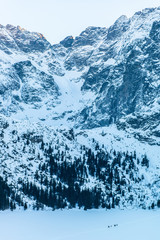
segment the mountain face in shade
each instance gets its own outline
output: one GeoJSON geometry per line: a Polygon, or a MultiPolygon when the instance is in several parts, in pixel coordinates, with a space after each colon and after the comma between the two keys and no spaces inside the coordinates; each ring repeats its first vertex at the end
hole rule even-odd
{"type": "Polygon", "coordinates": [[[160,8],[146,9],[141,12],[137,12],[134,16],[129,19],[125,16],[121,16],[110,28],[89,27],[78,36],[74,38],[71,36],[67,37],[58,44],[52,46],[41,33],[32,33],[24,29],[10,25],[4,26],[0,25],[0,44],[1,54],[0,77],[1,113],[10,116],[16,113],[27,117],[26,109],[30,109],[30,112],[37,116],[36,123],[40,119],[47,119],[54,124],[84,128],[90,128],[108,126],[114,122],[120,128],[135,132],[138,139],[147,138],[152,144],[159,135],[159,109],[160,105],[159,76],[159,24],[160,8]],[[6,109],[5,99],[10,99],[6,109]],[[142,136],[142,131],[145,136],[142,136]]]}
{"type": "MultiPolygon", "coordinates": [[[[23,186],[22,177],[25,172],[25,181],[37,182],[37,187],[44,184],[44,189],[48,186],[46,182],[51,180],[54,174],[55,184],[62,183],[61,189],[66,184],[71,187],[73,179],[65,179],[56,172],[52,171],[58,164],[60,171],[65,171],[58,160],[69,162],[76,158],[76,165],[85,155],[86,170],[82,171],[80,176],[75,174],[74,181],[79,184],[83,178],[82,189],[91,189],[98,186],[102,190],[96,194],[104,195],[108,200],[107,205],[109,209],[115,200],[119,206],[129,205],[153,207],[159,199],[158,189],[160,160],[159,154],[160,136],[160,23],[160,8],[150,8],[136,13],[130,19],[122,15],[110,28],[94,27],[89,27],[76,37],[68,36],[58,44],[51,45],[42,34],[28,31],[18,26],[8,25],[4,26],[0,25],[0,116],[2,168],[1,173],[2,180],[7,176],[9,185],[14,185],[13,192],[20,190],[23,203],[29,201],[33,204],[31,193],[33,189],[26,189],[27,185],[23,186]],[[102,160],[109,159],[108,165],[101,163],[100,170],[96,159],[102,160]],[[116,184],[130,189],[126,192],[122,189],[117,188],[116,184]],[[142,205],[144,188],[148,194],[142,205]],[[135,196],[135,191],[140,196],[136,203],[135,196]],[[107,167],[106,176],[100,174],[107,167]],[[116,193],[114,199],[110,200],[113,196],[113,189],[116,193]],[[156,181],[155,190],[151,188],[156,181]],[[141,189],[137,190],[138,184],[141,184],[141,189]]],[[[45,201],[38,199],[36,195],[35,200],[47,205],[45,201]]],[[[69,199],[65,206],[73,200],[69,199]]],[[[79,167],[84,168],[85,164],[79,167]]]]}

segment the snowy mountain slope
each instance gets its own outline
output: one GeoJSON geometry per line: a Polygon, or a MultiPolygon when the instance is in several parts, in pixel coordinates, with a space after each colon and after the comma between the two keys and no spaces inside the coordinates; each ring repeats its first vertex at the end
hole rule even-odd
{"type": "Polygon", "coordinates": [[[57,45],[51,45],[42,34],[30,32],[24,29],[10,25],[0,27],[0,99],[1,175],[0,182],[6,192],[5,199],[5,207],[2,202],[2,209],[8,206],[12,209],[18,204],[27,207],[41,208],[45,206],[54,208],[77,207],[89,208],[94,207],[134,207],[153,208],[160,205],[159,179],[160,159],[159,152],[160,138],[160,83],[159,54],[160,8],[154,8],[135,13],[129,20],[126,16],[122,16],[109,28],[89,27],[76,37],[68,36],[57,45]],[[65,175],[66,170],[70,173],[72,177],[65,175]],[[81,197],[77,198],[78,191],[81,197]],[[86,200],[85,195],[90,201],[86,200]]]}
{"type": "Polygon", "coordinates": [[[137,12],[132,18],[128,19],[123,15],[108,29],[104,28],[90,27],[85,30],[77,38],[68,37],[56,45],[51,46],[44,37],[43,35],[36,33],[31,33],[23,29],[9,25],[1,27],[1,83],[0,87],[1,97],[1,113],[8,115],[13,115],[17,112],[16,118],[25,119],[32,118],[31,115],[37,116],[36,121],[47,119],[49,124],[69,126],[79,126],[82,128],[88,128],[107,126],[113,122],[123,129],[132,129],[137,132],[136,136],[143,139],[144,137],[154,144],[159,136],[159,69],[158,65],[159,57],[159,41],[158,37],[159,25],[158,21],[160,13],[160,8],[146,9],[141,12],[137,12]],[[31,114],[28,117],[28,109],[31,114]],[[144,134],[140,134],[143,128],[144,134]],[[6,106],[6,97],[8,102],[6,106]]]}
{"type": "MultiPolygon", "coordinates": [[[[120,207],[135,208],[139,207],[144,208],[153,208],[159,205],[160,193],[159,189],[160,179],[159,172],[160,166],[159,147],[141,143],[130,135],[122,131],[118,131],[115,126],[105,128],[86,131],[57,129],[54,127],[46,127],[42,124],[30,124],[29,121],[8,121],[2,118],[3,124],[1,127],[0,141],[1,151],[0,149],[1,165],[0,176],[6,181],[12,192],[12,198],[16,205],[29,207],[38,209],[46,206],[54,208],[72,208],[77,206],[86,209],[102,207],[110,208],[120,207]],[[78,201],[77,195],[83,194],[78,201]],[[86,201],[84,195],[88,196],[86,201]],[[70,195],[70,190],[72,193],[72,198],[70,195]],[[90,194],[94,195],[91,198],[90,194]],[[52,186],[55,186],[53,190],[52,186]]],[[[10,209],[14,208],[11,204],[10,209]]]]}
{"type": "MultiPolygon", "coordinates": [[[[9,25],[5,27],[1,26],[1,43],[6,47],[10,54],[3,49],[2,56],[1,72],[2,80],[1,91],[2,98],[7,91],[14,91],[11,95],[9,107],[11,112],[18,112],[17,105],[23,110],[23,115],[28,116],[28,110],[25,115],[25,109],[30,109],[30,112],[37,110],[37,115],[44,113],[40,119],[52,119],[50,115],[53,115],[53,120],[60,118],[63,125],[74,125],[83,127],[107,126],[111,123],[116,122],[121,128],[126,128],[130,127],[137,130],[139,125],[144,129],[148,129],[148,135],[157,137],[159,134],[158,128],[159,122],[154,122],[154,131],[150,128],[155,118],[159,117],[159,71],[157,63],[158,59],[158,41],[156,37],[158,26],[158,20],[160,12],[159,8],[154,9],[146,9],[141,12],[136,13],[132,18],[128,19],[124,16],[120,17],[109,29],[103,28],[89,27],[76,38],[68,37],[56,45],[51,46],[44,37],[43,35],[36,33],[31,33],[23,29],[9,25]],[[57,86],[52,87],[53,91],[49,91],[57,80],[57,86]],[[93,97],[87,96],[92,90],[93,97]],[[13,77],[11,78],[9,69],[11,70],[13,77]],[[62,88],[58,93],[58,87],[62,88]],[[39,114],[39,108],[43,110],[39,114]],[[76,104],[73,104],[74,97],[76,104]]],[[[6,113],[6,107],[2,100],[2,105],[1,112],[6,113]]],[[[52,124],[57,124],[54,120],[52,124]]]]}

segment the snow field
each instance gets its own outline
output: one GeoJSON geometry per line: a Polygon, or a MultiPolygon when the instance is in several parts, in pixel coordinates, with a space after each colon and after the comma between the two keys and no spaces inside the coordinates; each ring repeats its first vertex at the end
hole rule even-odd
{"type": "Polygon", "coordinates": [[[19,211],[9,212],[11,211],[0,212],[0,239],[5,240],[129,240],[152,240],[150,239],[158,240],[160,239],[159,232],[160,234],[159,227],[160,211],[158,210],[151,211],[145,210],[112,210],[108,211],[102,210],[91,210],[87,211],[77,210],[59,210],[54,212],[50,211],[40,212],[28,211],[19,211]]]}

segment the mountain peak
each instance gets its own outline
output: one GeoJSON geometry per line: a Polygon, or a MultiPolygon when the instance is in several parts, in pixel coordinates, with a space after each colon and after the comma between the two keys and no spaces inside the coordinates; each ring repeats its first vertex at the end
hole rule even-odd
{"type": "Polygon", "coordinates": [[[122,15],[114,22],[117,23],[123,23],[128,21],[129,20],[126,15],[122,15]]]}
{"type": "Polygon", "coordinates": [[[17,28],[17,29],[21,31],[25,31],[27,30],[18,25],[17,28]]]}
{"type": "Polygon", "coordinates": [[[95,27],[89,27],[74,39],[73,36],[68,36],[58,44],[52,47],[42,34],[25,30],[19,26],[15,27],[9,24],[5,27],[0,27],[0,154],[1,160],[0,183],[2,184],[1,176],[11,187],[11,196],[15,191],[15,199],[19,199],[17,192],[21,195],[23,206],[27,196],[38,209],[41,203],[55,208],[82,206],[82,198],[87,206],[94,207],[94,203],[89,203],[92,198],[96,204],[96,208],[103,207],[124,207],[129,205],[146,208],[156,205],[160,198],[159,172],[160,166],[160,156],[159,152],[160,140],[160,51],[159,44],[160,10],[147,9],[129,19],[123,15],[109,28],[95,27]],[[79,194],[80,200],[77,206],[77,198],[79,194]]]}
{"type": "Polygon", "coordinates": [[[67,36],[65,39],[60,42],[60,44],[64,46],[66,48],[71,47],[74,41],[74,37],[72,36],[67,36]]]}

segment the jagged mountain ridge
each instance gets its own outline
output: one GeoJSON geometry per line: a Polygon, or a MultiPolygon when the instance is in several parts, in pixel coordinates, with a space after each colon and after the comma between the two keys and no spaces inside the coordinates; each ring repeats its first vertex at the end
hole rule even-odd
{"type": "MultiPolygon", "coordinates": [[[[80,169],[87,169],[81,172],[83,180],[81,190],[85,190],[87,194],[94,188],[96,196],[103,196],[98,206],[110,208],[116,199],[118,207],[130,206],[153,207],[159,202],[159,172],[160,162],[159,151],[160,137],[159,119],[160,105],[159,54],[159,34],[160,26],[159,22],[160,8],[154,8],[135,13],[129,20],[126,16],[121,16],[110,28],[90,27],[74,38],[70,36],[55,45],[51,45],[42,34],[30,32],[24,29],[10,25],[0,27],[0,76],[1,152],[1,176],[11,188],[11,194],[15,202],[21,204],[27,202],[31,207],[41,203],[56,208],[59,201],[59,207],[73,206],[67,194],[64,202],[60,200],[62,196],[58,191],[60,182],[62,184],[61,188],[66,191],[65,187],[74,192],[77,186],[67,185],[64,179],[51,170],[52,164],[61,168],[63,164],[73,168],[72,163],[78,159],[85,159],[80,169]],[[41,194],[46,196],[42,189],[49,191],[52,197],[53,193],[46,182],[51,180],[56,179],[54,193],[59,196],[55,201],[55,206],[47,203],[42,196],[38,198],[33,193],[33,183],[36,193],[41,187],[41,194]],[[107,166],[102,164],[97,173],[97,161],[93,155],[97,158],[102,151],[106,157],[110,153],[109,169],[113,166],[113,172],[103,170],[107,166]],[[113,163],[118,154],[123,155],[120,159],[124,162],[125,156],[128,162],[122,169],[120,163],[113,163]],[[142,163],[146,154],[149,159],[149,166],[142,163]],[[100,149],[95,150],[95,144],[91,144],[94,138],[100,149]],[[72,128],[76,131],[76,135],[70,137],[70,132],[72,128]],[[47,155],[50,145],[54,150],[47,155]],[[107,205],[103,204],[106,197],[108,199],[107,205]],[[57,162],[57,158],[63,158],[63,161],[57,162]],[[115,177],[108,180],[108,174],[115,177]],[[53,164],[49,159],[56,158],[53,164]],[[23,175],[25,177],[24,186],[22,183],[23,175]],[[133,158],[135,150],[138,157],[133,158]],[[125,193],[121,187],[128,188],[125,193]],[[88,155],[91,150],[92,160],[88,155]],[[41,167],[45,162],[47,166],[41,167]],[[118,170],[120,177],[116,176],[118,170]],[[95,175],[92,173],[95,168],[95,175]],[[118,153],[113,154],[114,150],[118,153]]],[[[74,181],[80,184],[78,173],[74,173],[74,181]]],[[[83,197],[80,206],[88,204],[83,197]]],[[[13,201],[10,208],[14,208],[13,201]]]]}
{"type": "Polygon", "coordinates": [[[137,13],[129,19],[125,16],[121,16],[110,28],[89,27],[74,39],[71,35],[58,44],[52,46],[44,37],[42,34],[35,33],[31,33],[26,30],[8,25],[5,27],[1,26],[0,40],[1,58],[1,83],[0,87],[1,99],[1,113],[7,115],[12,115],[19,119],[30,118],[34,121],[37,121],[46,119],[50,124],[60,125],[66,125],[84,128],[91,128],[105,126],[115,123],[119,128],[128,129],[134,132],[136,137],[142,138],[144,137],[153,144],[156,138],[159,143],[159,103],[160,99],[159,92],[159,69],[158,65],[159,55],[159,41],[158,37],[159,29],[159,20],[160,8],[146,9],[137,13]],[[31,114],[38,117],[34,119],[29,115],[28,109],[31,114]],[[141,129],[145,130],[145,136],[141,136],[141,129]]]}

